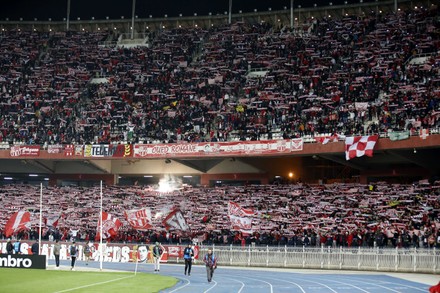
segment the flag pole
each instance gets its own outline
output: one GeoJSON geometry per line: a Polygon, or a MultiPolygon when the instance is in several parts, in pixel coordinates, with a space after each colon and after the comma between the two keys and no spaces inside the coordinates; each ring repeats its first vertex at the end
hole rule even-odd
{"type": "Polygon", "coordinates": [[[102,221],[103,221],[102,217],[103,209],[103,202],[102,183],[102,179],[100,182],[100,269],[102,272],[103,254],[103,225],[102,221]]]}
{"type": "Polygon", "coordinates": [[[38,244],[39,249],[38,253],[41,254],[42,248],[41,249],[41,244],[42,226],[42,183],[40,183],[40,206],[39,223],[39,235],[38,244]]]}
{"type": "Polygon", "coordinates": [[[138,265],[138,251],[136,250],[135,254],[136,252],[136,258],[135,271],[134,275],[136,276],[137,275],[138,265]]]}

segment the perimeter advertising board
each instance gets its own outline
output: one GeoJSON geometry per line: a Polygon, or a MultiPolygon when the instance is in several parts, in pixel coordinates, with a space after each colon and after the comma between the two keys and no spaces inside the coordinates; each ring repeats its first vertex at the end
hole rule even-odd
{"type": "MultiPolygon", "coordinates": [[[[102,248],[103,262],[120,262],[124,263],[129,262],[152,262],[152,252],[153,244],[136,244],[132,243],[128,244],[118,243],[104,243],[102,248]]],[[[31,242],[23,241],[21,243],[21,255],[11,255],[14,257],[22,256],[23,257],[30,257],[34,263],[33,257],[39,257],[44,257],[44,265],[46,256],[50,259],[54,260],[53,249],[54,243],[48,242],[42,242],[41,249],[41,256],[37,256],[31,255],[30,249],[31,247],[31,242]]],[[[161,262],[167,262],[170,260],[182,259],[185,246],[175,245],[162,245],[163,253],[161,258],[161,262]]],[[[61,242],[60,256],[60,260],[66,260],[70,259],[69,250],[70,242],[61,242]]],[[[100,254],[101,248],[98,242],[92,245],[92,255],[91,259],[95,261],[100,261],[100,254]]],[[[83,253],[86,243],[77,242],[78,250],[78,255],[77,260],[85,260],[84,253],[83,253]]],[[[0,243],[0,253],[6,253],[6,241],[0,243]]],[[[196,260],[199,256],[199,247],[195,245],[194,250],[196,260]]],[[[40,261],[38,258],[35,261],[35,265],[39,265],[40,261]]],[[[25,265],[29,264],[29,260],[25,260],[25,265]]]]}
{"type": "Polygon", "coordinates": [[[46,269],[46,255],[32,255],[4,254],[0,254],[0,268],[13,268],[36,269],[46,269]]]}

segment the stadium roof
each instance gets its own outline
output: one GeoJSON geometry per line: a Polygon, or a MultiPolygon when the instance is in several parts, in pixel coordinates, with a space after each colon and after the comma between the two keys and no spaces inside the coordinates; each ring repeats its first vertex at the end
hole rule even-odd
{"type": "MultiPolygon", "coordinates": [[[[140,18],[145,18],[151,15],[154,17],[163,17],[166,13],[169,17],[186,16],[193,16],[195,12],[199,15],[207,15],[211,12],[213,15],[222,14],[229,9],[229,0],[211,0],[207,1],[193,0],[171,0],[153,1],[137,0],[135,14],[140,18]]],[[[26,0],[5,1],[0,10],[0,20],[4,20],[8,18],[11,20],[33,20],[36,18],[39,20],[47,20],[50,18],[55,21],[60,20],[66,17],[68,0],[48,0],[42,1],[26,0]]],[[[108,17],[111,19],[119,19],[122,15],[126,18],[130,18],[132,14],[132,1],[112,0],[70,0],[71,6],[70,19],[90,19],[93,17],[96,19],[104,19],[108,17]]],[[[232,13],[238,13],[241,9],[242,13],[253,12],[255,8],[259,11],[290,9],[291,0],[255,0],[251,1],[239,0],[232,1],[232,13]]],[[[361,2],[376,2],[372,0],[294,0],[294,7],[312,7],[316,4],[317,6],[336,5],[353,4],[361,2]]]]}

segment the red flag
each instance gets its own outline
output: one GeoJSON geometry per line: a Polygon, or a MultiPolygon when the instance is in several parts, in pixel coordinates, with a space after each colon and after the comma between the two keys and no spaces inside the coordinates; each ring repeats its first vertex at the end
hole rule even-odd
{"type": "Polygon", "coordinates": [[[163,221],[164,227],[165,225],[166,230],[171,230],[169,229],[173,228],[176,230],[184,231],[188,231],[189,227],[181,211],[176,209],[172,211],[171,211],[163,221]]]}
{"type": "Polygon", "coordinates": [[[45,223],[47,227],[51,227],[56,228],[62,215],[60,214],[58,215],[52,215],[44,218],[44,223],[45,223]]]}
{"type": "Polygon", "coordinates": [[[365,136],[351,137],[347,137],[345,141],[345,147],[346,161],[356,157],[360,157],[365,155],[371,157],[373,156],[373,150],[378,139],[378,134],[373,136],[365,136]]]}
{"type": "Polygon", "coordinates": [[[338,135],[332,135],[330,136],[325,136],[315,137],[315,140],[319,143],[326,144],[330,142],[338,142],[338,135]]]}
{"type": "Polygon", "coordinates": [[[132,228],[137,230],[144,231],[148,230],[152,228],[151,215],[151,211],[148,207],[143,209],[137,210],[128,210],[124,212],[126,220],[127,220],[132,227],[132,228]]]}
{"type": "MultiPolygon", "coordinates": [[[[102,228],[103,238],[107,239],[116,236],[119,229],[122,225],[122,222],[117,218],[106,212],[102,212],[102,222],[103,220],[102,228]]],[[[99,239],[100,237],[100,229],[101,223],[99,219],[97,228],[98,234],[97,232],[96,238],[99,239]]]]}
{"type": "Polygon", "coordinates": [[[6,237],[9,237],[15,233],[19,232],[20,231],[28,229],[30,224],[30,213],[26,211],[19,211],[15,213],[14,213],[10,219],[8,221],[5,226],[5,232],[4,232],[6,237]]]}

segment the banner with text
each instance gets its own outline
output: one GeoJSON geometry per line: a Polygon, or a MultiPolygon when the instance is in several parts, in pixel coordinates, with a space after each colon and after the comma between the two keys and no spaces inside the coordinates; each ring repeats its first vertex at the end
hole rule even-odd
{"type": "Polygon", "coordinates": [[[10,152],[10,156],[13,157],[38,157],[40,154],[40,146],[33,145],[31,146],[12,146],[10,152]]]}
{"type": "MultiPolygon", "coordinates": [[[[94,261],[100,261],[100,253],[102,250],[103,260],[105,262],[120,262],[124,263],[131,262],[153,262],[152,251],[154,244],[139,244],[129,243],[125,244],[119,243],[103,243],[103,247],[97,242],[93,244],[91,260],[94,261]]],[[[170,244],[168,245],[161,245],[164,251],[160,260],[162,262],[174,261],[179,258],[183,258],[183,252],[186,246],[184,245],[170,244]]],[[[41,250],[42,257],[53,260],[54,258],[53,252],[54,248],[54,242],[42,241],[41,250]]],[[[60,256],[60,260],[67,260],[70,258],[69,251],[70,242],[61,242],[60,256]]],[[[21,241],[21,248],[20,246],[21,255],[26,257],[32,254],[31,251],[32,241],[21,241]]],[[[85,242],[78,242],[78,255],[77,260],[85,260],[84,248],[87,243],[85,242]]],[[[7,243],[6,240],[0,242],[0,254],[6,254],[6,247],[7,243]]],[[[199,246],[194,246],[195,259],[199,258],[199,246]]],[[[13,257],[17,257],[17,255],[12,255],[13,257]]]]}
{"type": "Polygon", "coordinates": [[[183,143],[177,144],[138,144],[134,145],[134,157],[141,158],[170,157],[178,157],[205,156],[214,157],[218,156],[247,155],[284,154],[303,150],[303,140],[299,137],[298,139],[280,140],[252,141],[226,142],[183,143]]]}
{"type": "Polygon", "coordinates": [[[85,145],[84,148],[84,157],[132,157],[132,145],[126,144],[120,144],[116,145],[112,144],[98,144],[94,145],[85,145]]]}

